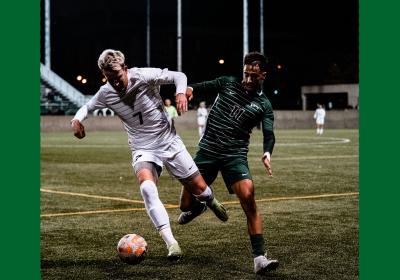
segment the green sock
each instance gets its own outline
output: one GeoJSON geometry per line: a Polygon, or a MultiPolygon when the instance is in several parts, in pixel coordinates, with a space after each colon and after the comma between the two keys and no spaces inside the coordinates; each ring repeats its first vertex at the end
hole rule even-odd
{"type": "Polygon", "coordinates": [[[253,257],[258,257],[256,256],[264,255],[265,251],[264,246],[264,238],[262,234],[257,234],[255,235],[250,235],[250,239],[252,248],[252,251],[253,257]]]}

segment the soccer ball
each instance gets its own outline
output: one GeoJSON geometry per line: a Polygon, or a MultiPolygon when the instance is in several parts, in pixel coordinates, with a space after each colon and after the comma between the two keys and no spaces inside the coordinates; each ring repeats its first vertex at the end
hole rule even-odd
{"type": "Polygon", "coordinates": [[[147,243],[143,237],[137,234],[132,233],[124,236],[119,240],[117,247],[117,253],[120,259],[124,262],[130,264],[137,264],[144,260],[147,254],[148,248],[147,243]]]}

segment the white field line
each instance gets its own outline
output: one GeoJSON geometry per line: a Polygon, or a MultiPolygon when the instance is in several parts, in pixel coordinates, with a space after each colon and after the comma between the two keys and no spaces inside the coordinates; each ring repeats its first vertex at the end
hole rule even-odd
{"type": "Polygon", "coordinates": [[[272,162],[279,161],[298,160],[312,160],[325,159],[329,159],[348,158],[358,158],[358,155],[338,155],[334,156],[313,156],[297,157],[293,157],[281,158],[277,157],[272,159],[272,162]]]}
{"type": "MultiPolygon", "coordinates": [[[[267,202],[282,201],[295,200],[310,199],[329,198],[334,197],[357,196],[359,195],[359,192],[352,192],[348,193],[324,194],[317,195],[301,196],[284,197],[280,197],[260,199],[256,200],[256,202],[267,202]]],[[[97,214],[110,213],[120,212],[141,211],[145,211],[145,208],[130,208],[126,209],[115,209],[95,210],[91,211],[71,212],[59,213],[43,214],[39,217],[45,218],[46,217],[74,216],[79,215],[97,214]]],[[[225,202],[221,202],[225,205],[236,205],[241,203],[238,201],[229,201],[225,202]]],[[[178,208],[179,205],[168,204],[164,206],[169,209],[178,208]]]]}
{"type": "MultiPolygon", "coordinates": [[[[291,143],[276,143],[275,146],[297,146],[320,145],[324,145],[339,144],[348,143],[352,141],[346,138],[324,137],[301,137],[295,139],[299,139],[324,140],[322,141],[309,142],[291,143]]],[[[126,144],[79,144],[74,145],[70,144],[43,144],[40,148],[125,148],[129,149],[129,146],[126,144]]],[[[250,146],[258,147],[263,145],[263,143],[250,143],[250,146]]],[[[195,148],[199,146],[197,145],[185,144],[186,147],[191,148],[195,148]]]]}

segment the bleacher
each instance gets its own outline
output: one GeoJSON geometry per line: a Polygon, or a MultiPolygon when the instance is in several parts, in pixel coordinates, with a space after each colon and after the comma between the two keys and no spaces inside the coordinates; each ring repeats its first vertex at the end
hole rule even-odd
{"type": "Polygon", "coordinates": [[[88,96],[83,94],[76,89],[46,66],[41,63],[40,68],[41,84],[40,97],[41,115],[73,115],[77,111],[79,107],[83,106],[92,96],[88,96]]]}

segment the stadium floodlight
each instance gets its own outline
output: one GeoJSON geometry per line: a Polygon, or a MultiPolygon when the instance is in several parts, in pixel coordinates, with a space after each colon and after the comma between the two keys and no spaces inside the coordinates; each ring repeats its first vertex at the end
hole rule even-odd
{"type": "Polygon", "coordinates": [[[219,59],[218,63],[219,61],[219,64],[223,65],[221,64],[224,64],[225,61],[223,60],[225,59],[219,59]]]}
{"type": "Polygon", "coordinates": [[[87,79],[85,78],[84,79],[83,78],[81,82],[83,83],[81,84],[86,84],[87,83],[87,79]]]}
{"type": "Polygon", "coordinates": [[[75,78],[79,81],[81,81],[83,77],[80,75],[79,75],[75,78]]]}

